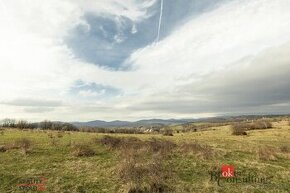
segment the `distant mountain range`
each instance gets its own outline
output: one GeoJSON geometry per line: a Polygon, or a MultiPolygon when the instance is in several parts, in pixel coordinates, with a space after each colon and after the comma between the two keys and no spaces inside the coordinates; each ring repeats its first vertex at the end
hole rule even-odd
{"type": "Polygon", "coordinates": [[[268,114],[270,115],[246,115],[228,116],[210,117],[206,118],[192,119],[157,119],[139,120],[134,122],[115,120],[117,121],[111,121],[107,122],[107,121],[98,120],[86,122],[72,122],[72,124],[78,127],[95,127],[103,128],[124,127],[135,127],[144,126],[165,125],[174,125],[190,123],[197,122],[216,122],[214,123],[223,122],[231,122],[236,121],[247,120],[258,119],[264,117],[275,117],[284,116],[282,115],[274,115],[268,114]]]}
{"type": "Polygon", "coordinates": [[[150,119],[146,120],[141,120],[133,122],[116,120],[117,121],[111,121],[107,122],[107,121],[98,120],[86,122],[73,122],[71,123],[78,127],[85,127],[83,126],[92,127],[100,127],[104,128],[117,127],[137,127],[141,126],[160,125],[167,125],[182,124],[186,123],[193,122],[196,120],[194,119],[150,119]]]}

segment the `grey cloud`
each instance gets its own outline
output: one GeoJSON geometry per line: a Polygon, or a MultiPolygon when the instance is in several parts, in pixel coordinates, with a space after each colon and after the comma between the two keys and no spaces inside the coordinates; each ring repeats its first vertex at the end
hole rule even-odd
{"type": "Polygon", "coordinates": [[[33,99],[23,98],[19,98],[17,99],[13,99],[15,100],[1,102],[1,104],[15,106],[33,107],[58,107],[62,105],[62,103],[61,101],[53,100],[49,100],[33,99]]]}
{"type": "Polygon", "coordinates": [[[175,93],[159,93],[143,102],[137,105],[129,107],[134,110],[149,110],[159,112],[182,113],[220,113],[224,114],[229,113],[289,113],[290,111],[290,54],[290,43],[283,45],[285,46],[270,49],[256,56],[248,57],[248,60],[243,60],[231,65],[228,69],[224,69],[220,71],[216,71],[210,74],[198,81],[176,89],[175,93]]]}
{"type": "Polygon", "coordinates": [[[259,55],[248,65],[237,66],[224,73],[216,74],[207,80],[208,84],[204,87],[200,87],[200,92],[209,93],[211,98],[220,102],[225,100],[228,103],[233,106],[239,104],[240,106],[267,105],[283,103],[286,103],[290,101],[290,58],[289,54],[290,48],[290,44],[287,44],[279,48],[271,49],[259,55]]]}
{"type": "Polygon", "coordinates": [[[51,107],[31,107],[29,108],[25,108],[24,111],[28,113],[41,113],[50,112],[55,110],[55,108],[51,107]]]}

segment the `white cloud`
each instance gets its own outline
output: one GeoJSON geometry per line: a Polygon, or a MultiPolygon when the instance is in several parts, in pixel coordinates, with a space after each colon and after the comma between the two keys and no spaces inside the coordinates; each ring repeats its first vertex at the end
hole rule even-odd
{"type": "Polygon", "coordinates": [[[251,1],[247,0],[245,1],[233,1],[213,11],[192,19],[175,31],[167,38],[155,45],[151,45],[145,48],[139,50],[132,54],[130,61],[141,71],[150,73],[153,72],[158,76],[166,76],[168,77],[159,83],[162,85],[154,84],[158,87],[164,85],[171,87],[173,83],[184,78],[193,80],[210,73],[235,65],[234,63],[245,57],[254,56],[265,49],[281,45],[290,40],[290,36],[286,35],[290,33],[290,25],[289,21],[290,15],[290,0],[273,1],[259,0],[251,1]]]}
{"type": "MultiPolygon", "coordinates": [[[[253,70],[249,80],[255,80],[256,75],[268,79],[273,73],[277,75],[289,73],[289,58],[285,56],[284,50],[288,50],[288,46],[282,47],[283,43],[290,42],[290,0],[235,0],[207,13],[190,19],[160,42],[135,51],[128,60],[136,70],[125,72],[116,72],[108,71],[97,66],[79,61],[64,44],[63,39],[73,27],[80,23],[86,24],[82,19],[83,15],[90,12],[112,18],[125,17],[137,23],[151,16],[148,10],[156,0],[141,1],[135,0],[121,1],[113,0],[91,1],[87,0],[83,1],[53,0],[48,1],[24,0],[12,0],[8,1],[0,0],[0,91],[0,101],[16,100],[20,98],[28,98],[32,100],[46,99],[50,101],[61,100],[64,105],[52,109],[38,108],[29,108],[0,104],[1,109],[0,118],[11,117],[39,120],[47,118],[55,120],[86,120],[98,118],[111,119],[131,119],[155,117],[188,117],[194,115],[204,116],[218,114],[212,93],[206,89],[216,85],[226,90],[242,83],[231,84],[227,86],[226,82],[236,80],[240,77],[229,76],[242,70],[243,79],[247,80],[247,72],[253,70]],[[115,87],[124,91],[124,96],[119,96],[109,101],[98,101],[88,104],[83,101],[68,96],[68,90],[77,79],[115,87]],[[279,57],[276,61],[275,57],[266,59],[272,62],[263,64],[256,62],[262,52],[264,59],[273,52],[279,57]],[[213,101],[204,111],[200,104],[207,101],[213,101]],[[181,107],[185,107],[200,109],[201,114],[192,111],[188,108],[184,112],[181,107]],[[281,68],[273,68],[279,63],[281,68]],[[283,58],[283,65],[278,62],[283,58]],[[43,113],[37,116],[38,111],[43,113]],[[169,106],[173,104],[174,108],[169,106]]],[[[82,91],[79,95],[92,97],[99,94],[89,91],[82,91]]],[[[137,29],[133,24],[132,33],[136,33],[137,29]]],[[[278,86],[283,83],[273,80],[278,86]]]]}
{"type": "MultiPolygon", "coordinates": [[[[65,97],[65,93],[75,80],[86,77],[86,74],[79,74],[79,72],[93,71],[93,76],[102,79],[102,73],[111,75],[95,66],[77,61],[68,49],[63,43],[63,39],[72,28],[79,23],[83,23],[82,16],[86,13],[91,11],[95,14],[104,14],[110,17],[123,16],[137,22],[147,17],[146,9],[153,1],[145,1],[142,5],[136,4],[137,2],[133,0],[119,3],[113,0],[103,1],[61,1],[55,0],[42,2],[34,0],[16,0],[6,1],[0,0],[0,50],[1,54],[0,59],[0,88],[2,91],[0,95],[0,100],[4,100],[22,97],[34,99],[41,98],[57,99],[65,97]]],[[[5,116],[5,112],[1,112],[0,117],[5,116]]],[[[17,116],[14,111],[11,116],[17,116]]]]}
{"type": "Polygon", "coordinates": [[[76,1],[76,4],[83,10],[87,12],[91,12],[91,13],[103,15],[103,14],[107,15],[111,15],[119,17],[125,17],[133,21],[134,22],[139,22],[151,16],[151,14],[147,12],[147,9],[151,7],[156,1],[157,0],[145,0],[141,1],[137,0],[128,0],[124,1],[114,0],[106,0],[98,1],[86,0],[82,0],[80,1],[76,1]]]}
{"type": "Polygon", "coordinates": [[[131,28],[131,33],[134,34],[136,34],[138,31],[136,25],[133,25],[132,30],[131,28]]]}
{"type": "MultiPolygon", "coordinates": [[[[206,112],[217,111],[216,105],[218,107],[221,100],[206,96],[213,93],[209,90],[203,89],[203,94],[199,93],[200,89],[207,85],[215,85],[222,89],[228,89],[239,86],[243,81],[252,80],[256,80],[252,77],[262,76],[264,82],[276,73],[277,74],[289,73],[290,65],[289,67],[290,59],[285,57],[288,50],[287,46],[281,46],[290,41],[290,24],[288,18],[290,18],[290,0],[276,1],[257,0],[253,1],[233,1],[217,9],[194,18],[190,19],[185,25],[181,26],[168,37],[158,43],[136,51],[131,57],[128,62],[133,64],[139,73],[147,80],[144,91],[149,93],[143,97],[139,97],[138,101],[131,106],[135,107],[142,106],[143,109],[154,109],[158,111],[158,104],[167,103],[167,108],[163,107],[163,110],[178,112],[181,106],[186,106],[193,112],[199,113],[194,109],[199,109],[200,113],[206,110],[206,112]],[[267,55],[271,55],[272,59],[270,64],[264,61],[260,63],[254,62],[257,57],[268,49],[267,55]],[[205,101],[211,101],[210,106],[203,109],[201,104],[205,101]],[[281,57],[286,59],[281,68],[277,67],[279,64],[281,57]],[[226,84],[230,81],[234,81],[238,84],[226,84]],[[274,48],[280,51],[274,55],[272,52],[277,52],[274,48]],[[235,71],[235,77],[229,75],[235,71]],[[191,99],[184,104],[187,97],[191,99]],[[250,73],[255,76],[247,77],[250,73]],[[170,105],[173,105],[175,109],[171,109],[170,105]],[[214,80],[210,77],[216,77],[214,80]],[[243,80],[238,82],[239,78],[243,80]]],[[[270,79],[276,84],[280,85],[280,89],[285,88],[281,83],[274,79],[270,79]]],[[[245,92],[245,87],[240,90],[236,90],[237,94],[233,96],[239,98],[239,92],[245,92]]],[[[272,97],[271,89],[267,90],[272,97]]],[[[252,93],[254,99],[256,95],[252,93]]],[[[222,95],[215,97],[222,97],[222,95]]]]}

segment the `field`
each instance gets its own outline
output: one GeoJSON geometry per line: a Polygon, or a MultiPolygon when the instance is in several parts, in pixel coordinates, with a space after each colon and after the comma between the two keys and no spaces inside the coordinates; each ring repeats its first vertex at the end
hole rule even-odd
{"type": "Polygon", "coordinates": [[[290,127],[287,120],[281,120],[273,123],[273,128],[260,130],[249,130],[246,135],[232,135],[231,126],[225,126],[211,127],[207,130],[195,132],[174,132],[174,136],[164,136],[160,134],[106,134],[79,132],[66,132],[31,130],[3,129],[0,134],[0,147],[5,145],[10,148],[0,153],[0,193],[20,192],[41,192],[28,185],[19,186],[25,181],[41,179],[38,183],[43,183],[45,188],[44,192],[57,193],[94,193],[141,192],[212,193],[216,192],[225,193],[240,193],[244,192],[255,193],[269,192],[284,193],[290,192],[290,127]],[[221,165],[233,165],[235,170],[235,178],[225,178],[220,176],[221,165]],[[23,144],[23,139],[27,139],[27,145],[23,144]],[[14,144],[22,139],[19,146],[14,144]]]}

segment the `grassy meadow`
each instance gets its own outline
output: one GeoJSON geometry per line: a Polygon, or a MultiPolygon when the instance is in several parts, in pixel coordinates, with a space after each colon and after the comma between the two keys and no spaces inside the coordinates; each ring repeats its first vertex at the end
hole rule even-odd
{"type": "Polygon", "coordinates": [[[0,133],[0,193],[28,192],[43,192],[30,188],[21,188],[17,186],[27,179],[43,177],[47,180],[41,182],[45,187],[44,192],[55,193],[115,193],[122,192],[126,193],[143,192],[212,193],[218,192],[223,193],[260,193],[264,192],[275,193],[285,193],[290,192],[290,127],[287,120],[272,121],[273,128],[260,130],[249,130],[246,135],[232,135],[231,125],[212,127],[198,132],[177,132],[178,126],[173,127],[174,131],[174,136],[166,136],[159,134],[105,134],[81,132],[65,132],[34,130],[2,129],[0,133]],[[237,174],[243,177],[251,173],[258,179],[268,179],[267,183],[248,181],[233,182],[221,176],[219,185],[211,172],[220,170],[222,165],[233,165],[237,174]]]}

